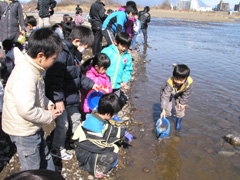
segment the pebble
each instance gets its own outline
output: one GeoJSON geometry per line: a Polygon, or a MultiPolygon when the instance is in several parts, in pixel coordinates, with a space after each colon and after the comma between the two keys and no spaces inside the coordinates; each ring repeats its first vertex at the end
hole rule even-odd
{"type": "Polygon", "coordinates": [[[144,132],[145,131],[143,127],[142,129],[141,127],[140,132],[144,132]]]}
{"type": "Polygon", "coordinates": [[[221,155],[229,157],[235,155],[235,152],[227,151],[219,151],[218,154],[221,155]]]}
{"type": "Polygon", "coordinates": [[[148,173],[151,171],[149,168],[145,168],[144,167],[143,172],[148,173]]]}

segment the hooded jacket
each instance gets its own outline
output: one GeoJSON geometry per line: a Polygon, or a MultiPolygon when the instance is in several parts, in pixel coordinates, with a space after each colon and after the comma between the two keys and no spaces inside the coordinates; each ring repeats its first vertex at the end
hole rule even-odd
{"type": "Polygon", "coordinates": [[[188,77],[184,84],[183,84],[179,90],[177,88],[175,84],[174,85],[173,76],[166,81],[166,82],[161,88],[160,94],[161,108],[163,109],[167,109],[168,103],[173,100],[171,99],[174,97],[175,99],[179,99],[179,103],[183,105],[185,105],[187,102],[189,97],[190,97],[193,86],[192,83],[193,83],[193,79],[190,77],[188,77]]]}
{"type": "Polygon", "coordinates": [[[119,141],[123,138],[126,129],[121,127],[116,127],[112,125],[107,121],[103,119],[98,115],[96,110],[94,110],[91,115],[89,115],[85,121],[80,125],[74,133],[73,140],[75,140],[75,149],[77,158],[79,162],[79,167],[85,169],[91,174],[96,175],[96,164],[100,165],[100,156],[104,157],[105,155],[105,160],[101,163],[103,171],[106,174],[116,163],[118,158],[118,154],[119,148],[115,143],[119,141]]]}
{"type": "Polygon", "coordinates": [[[79,64],[76,58],[76,54],[79,53],[76,47],[69,41],[63,39],[63,50],[59,54],[53,66],[49,68],[46,72],[45,82],[46,90],[46,96],[55,103],[58,102],[63,101],[66,107],[71,106],[80,106],[79,97],[79,89],[82,88],[89,90],[93,87],[94,83],[92,80],[86,77],[81,73],[79,64]]]}
{"type": "Polygon", "coordinates": [[[53,10],[56,5],[57,4],[55,0],[38,0],[37,7],[36,9],[39,10],[39,17],[42,18],[50,17],[53,13],[53,10]],[[49,13],[49,9],[51,10],[49,13]]]}
{"type": "Polygon", "coordinates": [[[114,34],[117,33],[124,32],[124,25],[127,21],[127,13],[126,13],[123,11],[116,11],[118,12],[114,12],[107,17],[103,24],[102,29],[107,29],[111,30],[114,34]]]}
{"type": "MultiPolygon", "coordinates": [[[[89,65],[85,68],[87,68],[87,72],[85,76],[91,79],[96,83],[94,84],[102,85],[106,85],[108,90],[110,90],[106,93],[111,93],[112,91],[112,86],[108,76],[106,75],[108,74],[100,74],[91,66],[93,65],[89,65]]],[[[84,112],[87,113],[91,111],[87,103],[87,97],[86,99],[87,94],[89,91],[82,89],[81,90],[81,102],[84,102],[82,103],[81,104],[81,110],[82,108],[84,112]]]]}
{"type": "Polygon", "coordinates": [[[147,29],[148,27],[148,23],[149,23],[151,19],[151,15],[146,11],[142,10],[144,11],[140,11],[139,14],[139,19],[141,23],[141,28],[143,29],[147,29]]]}
{"type": "Polygon", "coordinates": [[[5,2],[1,2],[0,4],[1,8],[0,13],[1,11],[0,26],[0,41],[2,42],[7,39],[12,40],[16,42],[18,38],[20,33],[19,26],[20,25],[22,30],[26,30],[24,22],[23,12],[21,3],[20,3],[16,0],[8,4],[5,2]]]}
{"type": "Polygon", "coordinates": [[[43,124],[50,124],[53,119],[52,113],[45,109],[50,105],[54,105],[50,100],[46,98],[45,93],[44,82],[42,76],[44,69],[33,62],[32,58],[26,54],[16,54],[16,58],[19,61],[14,68],[9,78],[5,89],[3,109],[2,120],[2,128],[4,132],[10,135],[19,136],[29,136],[34,134],[41,129],[43,124]]]}
{"type": "Polygon", "coordinates": [[[92,4],[90,10],[89,14],[91,18],[90,22],[91,22],[92,29],[96,30],[100,30],[102,29],[102,25],[104,21],[107,17],[106,13],[105,15],[105,11],[104,6],[106,5],[99,0],[96,1],[96,2],[92,4]]]}
{"type": "Polygon", "coordinates": [[[122,86],[120,84],[123,82],[129,83],[128,82],[131,78],[131,74],[133,70],[132,65],[132,58],[130,54],[128,54],[128,51],[121,55],[120,54],[117,47],[117,46],[113,45],[113,44],[108,47],[107,47],[102,50],[102,53],[106,54],[109,58],[111,62],[111,64],[106,73],[110,78],[110,80],[112,84],[112,88],[114,89],[118,89],[122,86]]]}

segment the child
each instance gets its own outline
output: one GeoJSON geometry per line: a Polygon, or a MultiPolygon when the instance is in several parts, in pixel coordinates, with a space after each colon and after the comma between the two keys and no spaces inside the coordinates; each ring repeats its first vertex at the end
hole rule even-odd
{"type": "Polygon", "coordinates": [[[62,27],[62,23],[56,23],[56,24],[52,26],[52,30],[58,34],[61,39],[63,39],[63,32],[62,27]]]}
{"type": "Polygon", "coordinates": [[[68,16],[66,22],[64,22],[62,27],[64,36],[64,39],[68,39],[67,38],[70,34],[74,25],[72,19],[73,18],[69,16],[69,18],[68,16]]]}
{"type": "Polygon", "coordinates": [[[45,140],[43,137],[44,133],[42,129],[42,125],[51,123],[60,114],[58,109],[53,109],[54,104],[46,98],[45,94],[44,83],[42,76],[42,73],[51,66],[52,66],[58,54],[61,50],[61,41],[57,34],[47,28],[44,28],[34,31],[29,38],[29,47],[28,52],[23,55],[17,55],[15,59],[24,57],[14,68],[8,80],[8,82],[5,88],[2,122],[2,128],[5,133],[9,134],[12,142],[16,145],[19,158],[22,167],[22,171],[30,169],[44,169],[55,170],[55,168],[45,140]]]}
{"type": "Polygon", "coordinates": [[[115,39],[115,35],[121,33],[119,32],[124,32],[124,25],[127,21],[127,19],[129,19],[133,17],[134,15],[138,14],[138,11],[136,7],[134,6],[129,6],[124,10],[126,11],[120,11],[114,12],[107,17],[103,23],[102,28],[102,34],[105,38],[108,44],[109,45],[113,44],[113,42],[115,39]]]}
{"type": "Polygon", "coordinates": [[[183,116],[184,118],[185,107],[189,97],[190,97],[193,85],[192,86],[193,79],[189,76],[190,74],[190,70],[187,66],[183,64],[179,64],[174,67],[173,73],[173,77],[169,78],[167,82],[161,87],[161,97],[160,97],[162,113],[161,113],[160,117],[166,117],[171,116],[172,102],[173,97],[175,99],[175,103],[176,117],[177,117],[175,129],[177,130],[181,130],[181,123],[183,116]]]}
{"type": "MultiPolygon", "coordinates": [[[[100,53],[94,57],[92,64],[89,65],[85,67],[85,69],[86,73],[82,73],[87,77],[91,79],[97,84],[98,84],[100,88],[103,85],[107,86],[103,89],[108,93],[111,93],[112,91],[112,86],[108,76],[107,76],[106,72],[108,68],[110,65],[110,61],[107,55],[100,53]]],[[[87,103],[87,97],[86,99],[87,94],[89,91],[81,89],[81,102],[84,102],[82,103],[81,104],[81,111],[82,109],[84,113],[88,113],[91,112],[91,111],[87,103]]],[[[85,65],[84,63],[83,66],[85,65]]]]}
{"type": "Polygon", "coordinates": [[[63,45],[64,45],[63,49],[59,54],[54,65],[47,70],[45,79],[46,87],[46,94],[49,99],[53,101],[62,114],[56,120],[56,126],[53,139],[51,154],[55,157],[65,160],[70,160],[73,155],[66,151],[65,146],[66,134],[69,128],[69,124],[71,127],[71,132],[74,132],[80,123],[81,117],[79,110],[80,103],[79,100],[79,89],[83,88],[87,90],[94,89],[98,87],[92,80],[86,77],[81,73],[77,58],[77,56],[81,57],[81,53],[78,52],[91,46],[93,41],[93,35],[90,29],[81,25],[80,27],[74,27],[72,31],[67,40],[62,40],[63,45]]]}
{"type": "Polygon", "coordinates": [[[74,143],[76,155],[79,162],[79,167],[86,170],[93,175],[98,178],[103,178],[111,169],[117,165],[118,161],[118,154],[119,148],[115,143],[119,141],[125,137],[130,142],[132,142],[133,136],[127,132],[125,128],[117,127],[110,124],[109,121],[111,119],[122,109],[123,105],[119,97],[116,94],[113,93],[109,94],[105,94],[100,98],[99,103],[98,110],[94,110],[87,118],[78,128],[74,134],[72,139],[76,141],[74,143]]]}
{"type": "Polygon", "coordinates": [[[29,37],[32,31],[37,30],[38,29],[37,24],[37,22],[35,18],[33,17],[35,16],[26,16],[25,21],[25,25],[27,28],[27,36],[29,37]]]}
{"type": "Polygon", "coordinates": [[[137,37],[140,33],[141,29],[141,23],[138,19],[138,15],[135,15],[135,20],[133,25],[133,29],[134,33],[130,49],[132,49],[132,52],[135,52],[136,41],[137,37]]]}
{"type": "Polygon", "coordinates": [[[121,87],[124,88],[126,87],[128,82],[131,78],[131,74],[133,70],[132,65],[132,57],[128,53],[128,49],[131,43],[131,38],[128,33],[124,32],[120,32],[122,33],[117,34],[116,39],[113,44],[108,47],[103,49],[101,53],[104,53],[110,58],[111,64],[107,71],[107,74],[110,78],[112,84],[113,92],[114,92],[120,89],[121,87]]]}
{"type": "Polygon", "coordinates": [[[76,11],[75,24],[77,26],[81,26],[84,22],[84,20],[82,16],[82,12],[83,12],[81,8],[80,7],[78,11],[76,11]]]}

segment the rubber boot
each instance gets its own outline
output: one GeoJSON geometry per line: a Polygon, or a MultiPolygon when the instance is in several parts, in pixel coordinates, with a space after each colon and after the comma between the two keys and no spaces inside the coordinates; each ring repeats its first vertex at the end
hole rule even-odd
{"type": "Polygon", "coordinates": [[[181,130],[181,124],[182,118],[177,118],[176,123],[175,129],[177,130],[181,130]]]}

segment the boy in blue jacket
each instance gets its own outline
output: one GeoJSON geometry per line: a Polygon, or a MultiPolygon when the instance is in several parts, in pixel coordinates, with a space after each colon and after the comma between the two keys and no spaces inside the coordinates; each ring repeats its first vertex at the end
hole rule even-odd
{"type": "Polygon", "coordinates": [[[124,88],[126,87],[128,82],[131,78],[131,74],[133,70],[132,65],[132,59],[131,55],[127,51],[129,47],[131,44],[131,38],[128,33],[124,32],[122,32],[117,34],[116,39],[113,44],[108,47],[104,48],[102,51],[102,53],[106,54],[109,58],[111,62],[111,64],[106,73],[110,78],[110,80],[112,84],[113,92],[118,91],[121,87],[124,88]]]}
{"type": "Polygon", "coordinates": [[[93,175],[98,178],[103,178],[111,169],[117,165],[118,161],[118,156],[119,148],[116,144],[117,142],[121,142],[122,140],[132,142],[133,136],[127,132],[124,127],[116,127],[110,124],[109,121],[111,119],[122,109],[123,105],[119,97],[113,93],[103,95],[100,99],[99,102],[98,110],[94,110],[80,126],[76,130],[73,137],[76,156],[79,162],[79,168],[86,170],[93,175]]]}
{"type": "Polygon", "coordinates": [[[115,35],[121,33],[119,32],[124,32],[124,25],[127,21],[128,18],[132,18],[133,16],[138,14],[138,11],[136,7],[134,6],[129,6],[124,10],[126,11],[117,11],[111,14],[107,17],[103,23],[102,28],[102,33],[106,40],[109,46],[110,45],[114,43],[115,35]]]}

